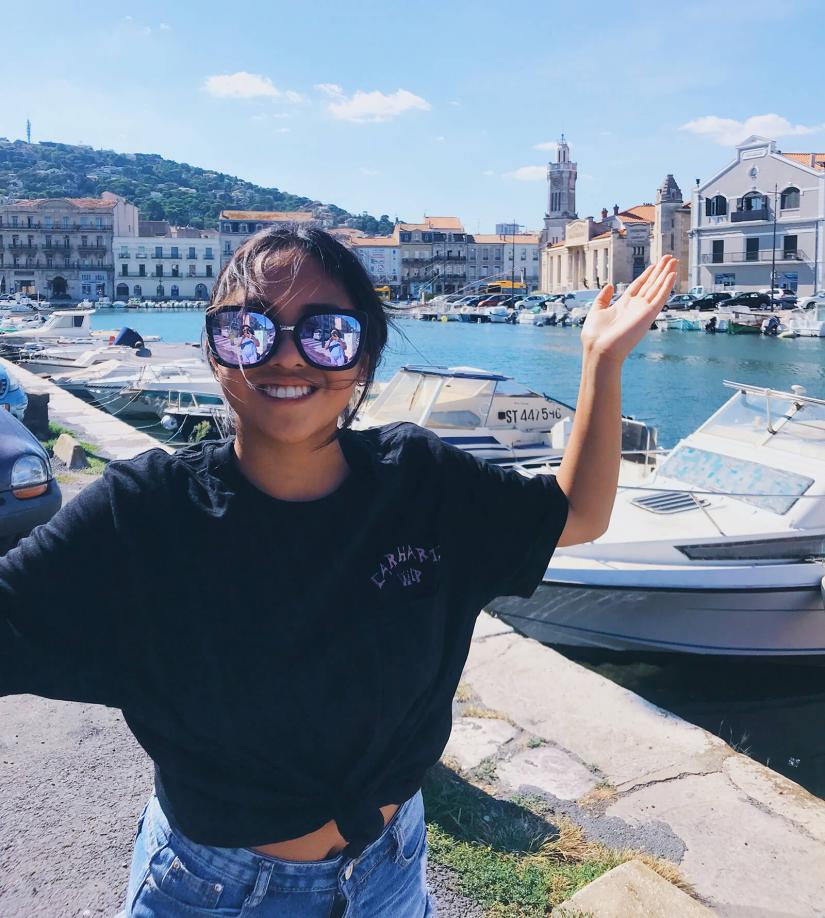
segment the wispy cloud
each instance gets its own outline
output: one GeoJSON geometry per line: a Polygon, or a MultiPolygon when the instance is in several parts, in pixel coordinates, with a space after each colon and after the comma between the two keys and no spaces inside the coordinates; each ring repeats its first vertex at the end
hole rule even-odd
{"type": "Polygon", "coordinates": [[[207,77],[203,85],[204,91],[217,98],[270,98],[293,103],[297,103],[303,100],[301,94],[291,90],[282,91],[276,87],[267,76],[240,71],[235,73],[214,75],[207,77]]]}
{"type": "Polygon", "coordinates": [[[362,166],[359,171],[364,175],[369,176],[377,176],[381,174],[379,170],[377,170],[362,166]]]}
{"type": "Polygon", "coordinates": [[[526,165],[514,170],[510,172],[504,173],[505,177],[521,181],[540,181],[546,179],[546,167],[542,165],[526,165]]]}
{"type": "Polygon", "coordinates": [[[774,113],[755,115],[742,121],[711,115],[698,118],[681,125],[680,130],[707,137],[720,145],[734,146],[754,134],[774,139],[781,137],[796,136],[814,133],[825,129],[825,124],[811,125],[793,124],[784,117],[774,113]]]}
{"type": "Polygon", "coordinates": [[[171,25],[165,22],[161,22],[159,25],[159,30],[162,31],[171,31],[172,29],[171,25]]]}
{"type": "Polygon", "coordinates": [[[491,169],[487,169],[482,171],[482,175],[486,176],[490,176],[495,175],[495,171],[491,169]]]}
{"type": "Polygon", "coordinates": [[[426,100],[405,89],[399,89],[393,93],[386,94],[377,90],[367,92],[358,90],[348,97],[340,85],[330,83],[316,84],[316,89],[329,98],[327,109],[334,118],[355,123],[377,123],[391,120],[410,110],[430,110],[431,106],[426,100]]]}
{"type": "Polygon", "coordinates": [[[550,141],[546,142],[540,143],[534,145],[533,149],[544,151],[552,152],[556,152],[558,149],[558,143],[554,141],[550,141]]]}

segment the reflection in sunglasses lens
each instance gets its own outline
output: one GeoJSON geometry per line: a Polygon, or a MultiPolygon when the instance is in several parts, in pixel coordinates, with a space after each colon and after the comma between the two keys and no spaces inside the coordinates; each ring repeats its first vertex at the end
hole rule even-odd
{"type": "Polygon", "coordinates": [[[354,365],[360,349],[361,324],[357,318],[340,314],[331,313],[308,316],[299,326],[299,332],[302,349],[309,362],[321,368],[345,368],[354,365]]]}
{"type": "Polygon", "coordinates": [[[215,348],[219,357],[228,363],[249,365],[257,363],[268,354],[274,342],[276,334],[275,326],[267,316],[261,313],[237,309],[239,310],[224,310],[216,314],[212,320],[212,332],[215,348]]]}

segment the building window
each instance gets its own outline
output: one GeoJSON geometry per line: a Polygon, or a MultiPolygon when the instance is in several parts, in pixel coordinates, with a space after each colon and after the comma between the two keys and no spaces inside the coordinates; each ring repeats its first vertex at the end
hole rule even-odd
{"type": "Polygon", "coordinates": [[[120,247],[120,257],[123,258],[128,257],[128,248],[125,244],[120,247]]]}
{"type": "Polygon", "coordinates": [[[155,267],[155,276],[158,277],[163,277],[164,272],[163,265],[158,263],[155,267]]]}
{"type": "Polygon", "coordinates": [[[712,263],[722,263],[724,260],[724,240],[713,240],[712,245],[712,263]]]}
{"type": "Polygon", "coordinates": [[[798,245],[798,237],[795,235],[786,235],[783,240],[783,257],[786,259],[796,259],[798,256],[797,243],[798,245]]]}
{"type": "Polygon", "coordinates": [[[724,289],[734,288],[736,284],[735,278],[735,274],[731,273],[718,273],[714,275],[714,282],[716,287],[720,287],[724,289]]]}
{"type": "Polygon", "coordinates": [[[791,186],[782,191],[780,201],[781,205],[781,209],[798,209],[800,205],[800,192],[798,188],[791,186]]]}
{"type": "Polygon", "coordinates": [[[53,217],[49,216],[45,216],[44,219],[44,224],[45,228],[49,228],[49,229],[53,227],[53,217]]]}
{"type": "Polygon", "coordinates": [[[125,262],[121,266],[121,276],[128,276],[128,266],[125,262]]]}
{"type": "Polygon", "coordinates": [[[179,277],[180,276],[179,271],[179,265],[176,264],[172,266],[171,271],[171,276],[175,277],[179,277]]]}
{"type": "Polygon", "coordinates": [[[50,268],[53,267],[53,256],[51,255],[47,255],[46,258],[46,266],[50,268]]]}
{"type": "Polygon", "coordinates": [[[739,212],[745,212],[762,211],[767,209],[767,201],[764,195],[758,192],[749,192],[739,200],[739,212]]]}
{"type": "Polygon", "coordinates": [[[165,296],[165,289],[163,284],[158,284],[156,288],[156,293],[157,297],[161,297],[165,296]]]}
{"type": "Polygon", "coordinates": [[[179,295],[179,289],[178,285],[171,285],[170,291],[170,295],[174,298],[177,298],[179,295]]]}
{"type": "Polygon", "coordinates": [[[103,243],[102,236],[97,235],[99,236],[96,236],[96,246],[99,248],[103,247],[103,243]]]}
{"type": "Polygon", "coordinates": [[[212,270],[213,266],[211,264],[207,264],[209,265],[206,265],[206,275],[207,277],[211,277],[213,276],[213,272],[212,270]]]}
{"type": "Polygon", "coordinates": [[[63,239],[63,246],[68,249],[70,246],[70,242],[69,237],[67,234],[63,239]]]}
{"type": "Polygon", "coordinates": [[[636,258],[643,257],[645,254],[645,246],[633,246],[633,256],[636,258]]]}
{"type": "Polygon", "coordinates": [[[155,253],[154,257],[157,258],[162,258],[163,256],[163,250],[162,246],[156,246],[155,249],[155,253]]]}
{"type": "Polygon", "coordinates": [[[230,243],[227,240],[224,244],[224,252],[222,252],[226,255],[230,255],[231,253],[230,243]]]}
{"type": "Polygon", "coordinates": [[[65,216],[62,219],[62,226],[67,229],[70,225],[69,217],[65,216]]]}
{"type": "Polygon", "coordinates": [[[88,238],[86,235],[82,235],[81,238],[81,243],[80,243],[82,247],[88,247],[88,238]]]}
{"type": "Polygon", "coordinates": [[[212,247],[206,247],[205,250],[204,258],[208,259],[212,259],[213,257],[213,252],[212,247]]]}
{"type": "Polygon", "coordinates": [[[745,261],[759,261],[759,237],[750,237],[746,239],[746,244],[745,261]]]}
{"type": "Polygon", "coordinates": [[[139,276],[143,277],[146,276],[146,266],[143,262],[137,266],[139,267],[138,268],[139,276]]]}
{"type": "Polygon", "coordinates": [[[240,225],[240,232],[244,233],[248,233],[248,225],[247,223],[243,223],[241,224],[240,225]]]}
{"type": "Polygon", "coordinates": [[[95,224],[97,228],[102,228],[103,224],[102,218],[99,216],[95,218],[95,224]]]}
{"type": "Polygon", "coordinates": [[[176,246],[172,246],[171,249],[171,257],[174,258],[178,258],[179,256],[178,251],[178,247],[176,246]]]}
{"type": "Polygon", "coordinates": [[[196,265],[194,264],[189,264],[188,267],[188,276],[192,277],[197,275],[196,274],[196,265]]]}
{"type": "Polygon", "coordinates": [[[727,214],[727,199],[721,195],[717,195],[706,199],[705,208],[706,216],[723,216],[727,214]]]}
{"type": "Polygon", "coordinates": [[[142,289],[141,285],[134,285],[133,290],[134,296],[138,297],[142,296],[142,289]]]}
{"type": "Polygon", "coordinates": [[[17,225],[18,227],[18,216],[13,214],[11,218],[12,222],[12,226],[16,227],[17,225]]]}
{"type": "Polygon", "coordinates": [[[188,258],[190,259],[194,259],[198,256],[196,256],[195,248],[194,246],[190,246],[188,252],[188,258]]]}

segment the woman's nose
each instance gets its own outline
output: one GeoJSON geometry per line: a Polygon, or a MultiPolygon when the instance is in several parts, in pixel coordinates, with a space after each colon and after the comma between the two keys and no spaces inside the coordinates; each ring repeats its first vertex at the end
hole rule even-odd
{"type": "Polygon", "coordinates": [[[303,365],[304,361],[303,357],[297,347],[292,332],[284,331],[280,333],[272,358],[273,362],[284,365],[288,364],[293,366],[297,364],[303,365]]]}

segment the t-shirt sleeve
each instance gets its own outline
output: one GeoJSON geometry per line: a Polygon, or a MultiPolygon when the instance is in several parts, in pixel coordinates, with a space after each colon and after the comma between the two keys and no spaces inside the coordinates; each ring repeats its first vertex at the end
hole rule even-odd
{"type": "Polygon", "coordinates": [[[444,523],[460,569],[458,574],[476,587],[484,602],[498,595],[530,596],[540,583],[566,523],[568,508],[567,498],[553,475],[540,475],[530,478],[475,458],[465,451],[446,445],[436,451],[448,514],[444,523]]]}
{"type": "Polygon", "coordinates": [[[127,586],[123,572],[125,564],[120,554],[109,486],[106,476],[92,483],[59,510],[51,520],[38,528],[0,559],[0,695],[29,693],[57,699],[83,701],[119,706],[119,654],[117,597],[127,586]]]}

